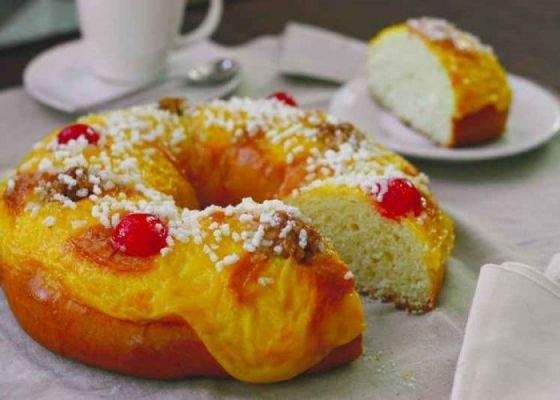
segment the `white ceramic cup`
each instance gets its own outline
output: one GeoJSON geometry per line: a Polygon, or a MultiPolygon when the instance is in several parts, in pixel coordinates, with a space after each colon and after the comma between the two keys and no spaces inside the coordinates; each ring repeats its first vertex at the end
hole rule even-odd
{"type": "Polygon", "coordinates": [[[173,48],[185,46],[210,36],[216,29],[222,16],[223,0],[210,0],[210,6],[206,18],[196,30],[182,37],[178,34],[186,9],[187,0],[78,0],[77,2],[82,36],[85,42],[92,71],[96,76],[116,83],[129,84],[148,82],[161,77],[165,72],[167,57],[173,48]]]}

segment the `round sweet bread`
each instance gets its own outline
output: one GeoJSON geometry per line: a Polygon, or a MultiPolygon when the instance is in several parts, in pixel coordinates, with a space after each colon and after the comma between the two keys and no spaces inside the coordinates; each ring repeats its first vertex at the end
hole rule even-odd
{"type": "Polygon", "coordinates": [[[351,126],[319,111],[304,111],[276,99],[256,100],[238,98],[195,106],[179,99],[163,99],[160,103],[86,116],[74,124],[56,131],[37,144],[0,189],[0,261],[3,285],[10,307],[23,328],[40,343],[54,351],[89,364],[137,376],[165,378],[192,376],[231,376],[248,382],[271,382],[289,379],[303,372],[325,370],[357,358],[361,352],[361,335],[365,326],[362,306],[354,287],[418,313],[434,307],[453,240],[451,220],[437,207],[426,186],[427,179],[406,161],[376,144],[351,126]]]}

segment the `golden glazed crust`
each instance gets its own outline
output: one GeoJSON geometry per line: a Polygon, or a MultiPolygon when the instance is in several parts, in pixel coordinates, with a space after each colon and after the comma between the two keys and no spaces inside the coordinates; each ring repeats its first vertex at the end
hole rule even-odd
{"type": "Polygon", "coordinates": [[[453,124],[453,140],[449,147],[461,147],[474,145],[483,143],[500,138],[505,130],[509,110],[499,111],[492,105],[488,105],[473,113],[466,115],[459,119],[454,119],[453,124]]]}
{"type": "MultiPolygon", "coordinates": [[[[76,302],[61,290],[54,291],[44,287],[40,273],[33,276],[25,276],[7,272],[4,276],[3,287],[11,309],[23,329],[38,342],[52,351],[87,364],[134,376],[162,379],[175,379],[194,376],[224,378],[230,376],[208,351],[189,324],[179,319],[166,319],[146,322],[117,319],[76,302]]],[[[308,373],[324,371],[349,362],[359,357],[362,351],[361,335],[349,343],[334,349],[323,359],[307,371],[308,373]]],[[[41,270],[38,264],[35,269],[41,270]]]]}

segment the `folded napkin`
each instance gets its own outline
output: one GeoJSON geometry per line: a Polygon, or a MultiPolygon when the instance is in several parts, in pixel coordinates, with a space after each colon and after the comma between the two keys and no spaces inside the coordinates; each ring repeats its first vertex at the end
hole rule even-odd
{"type": "Polygon", "coordinates": [[[342,35],[338,33],[307,25],[292,22],[288,24],[283,36],[279,62],[280,73],[315,78],[338,83],[343,83],[363,73],[365,65],[367,46],[365,42],[342,35]]]}
{"type": "Polygon", "coordinates": [[[455,375],[452,400],[490,399],[560,399],[560,254],[554,257],[544,272],[524,264],[509,262],[499,265],[485,265],[481,271],[468,321],[464,340],[455,375]]]}

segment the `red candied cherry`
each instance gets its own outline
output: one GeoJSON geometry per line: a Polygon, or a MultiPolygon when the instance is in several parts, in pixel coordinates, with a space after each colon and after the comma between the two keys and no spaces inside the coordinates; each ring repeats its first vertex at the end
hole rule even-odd
{"type": "Polygon", "coordinates": [[[392,178],[386,184],[386,188],[382,188],[381,184],[377,184],[377,193],[375,194],[378,208],[383,216],[393,219],[397,219],[404,216],[411,215],[416,216],[420,215],[423,209],[423,202],[421,194],[415,186],[408,179],[400,178],[392,178]]]}
{"type": "Polygon", "coordinates": [[[168,233],[168,228],[158,217],[151,214],[143,213],[133,213],[124,217],[115,228],[111,241],[114,248],[130,256],[146,257],[158,254],[161,250],[167,246],[166,240],[168,233]]]}
{"type": "Polygon", "coordinates": [[[285,104],[290,106],[297,107],[297,103],[295,99],[290,95],[285,92],[277,92],[267,97],[269,98],[267,99],[275,99],[285,104]]]}
{"type": "Polygon", "coordinates": [[[62,129],[59,133],[57,139],[59,144],[66,144],[71,140],[75,140],[82,136],[91,144],[95,144],[99,141],[100,137],[99,133],[90,126],[89,125],[77,123],[77,124],[70,125],[62,129]]]}

